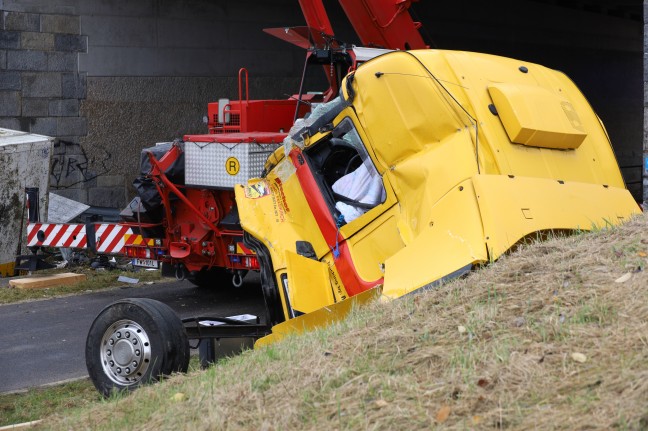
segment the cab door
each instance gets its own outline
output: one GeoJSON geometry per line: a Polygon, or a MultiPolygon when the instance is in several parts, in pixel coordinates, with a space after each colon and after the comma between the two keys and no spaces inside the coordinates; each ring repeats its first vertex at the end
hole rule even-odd
{"type": "Polygon", "coordinates": [[[385,260],[402,248],[404,244],[399,234],[396,224],[398,208],[393,190],[376,168],[372,156],[365,143],[365,139],[349,109],[327,137],[305,148],[303,154],[315,185],[302,180],[302,186],[311,208],[329,248],[319,259],[330,267],[332,285],[342,284],[346,293],[351,296],[382,283],[385,260]]]}

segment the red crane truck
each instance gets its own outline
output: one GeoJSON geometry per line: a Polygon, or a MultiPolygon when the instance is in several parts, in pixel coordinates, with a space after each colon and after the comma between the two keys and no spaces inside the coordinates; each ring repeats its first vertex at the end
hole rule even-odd
{"type": "Polygon", "coordinates": [[[91,325],[86,344],[86,367],[97,389],[103,393],[132,388],[165,374],[187,370],[190,338],[200,340],[201,358],[208,362],[215,354],[215,346],[223,339],[245,339],[257,346],[346,315],[352,305],[377,296],[390,300],[429,288],[497,258],[527,236],[554,229],[577,230],[604,223],[616,224],[641,211],[625,186],[603,125],[574,84],[561,73],[534,64],[484,54],[425,49],[415,24],[406,12],[410,2],[401,0],[340,1],[365,44],[394,50],[369,52],[337,42],[320,3],[302,1],[302,8],[313,30],[285,29],[268,31],[307,48],[307,63],[325,71],[330,89],[317,93],[306,92],[303,84],[297,95],[287,101],[249,101],[245,70],[239,74],[239,100],[211,105],[210,134],[185,136],[182,140],[144,151],[143,175],[138,179],[139,200],[126,224],[154,242],[143,248],[149,256],[133,256],[165,262],[181,277],[212,284],[230,276],[237,285],[246,270],[259,270],[265,309],[261,316],[201,317],[180,320],[167,305],[148,299],[126,299],[106,306],[91,325]],[[384,54],[356,67],[375,52],[384,54]]]}
{"type": "MultiPolygon", "coordinates": [[[[240,286],[246,272],[260,270],[258,256],[243,243],[244,232],[239,223],[234,186],[261,175],[267,158],[280,146],[293,126],[340,93],[340,84],[345,75],[361,63],[390,50],[427,48],[409,12],[410,0],[339,0],[366,49],[347,45],[337,40],[321,0],[299,0],[308,27],[270,29],[266,32],[306,49],[304,72],[298,93],[285,100],[249,100],[247,69],[241,69],[238,78],[238,100],[221,99],[208,105],[208,134],[185,136],[181,139],[142,150],[141,174],[133,183],[139,195],[121,212],[122,220],[119,224],[124,240],[97,233],[103,228],[98,223],[61,229],[32,220],[28,228],[29,247],[56,246],[60,240],[70,241],[72,236],[60,233],[68,229],[76,232],[74,237],[87,235],[95,249],[108,242],[113,243],[110,251],[133,258],[134,265],[156,267],[161,263],[163,272],[202,286],[222,288],[228,285],[240,286]],[[307,70],[314,68],[325,71],[328,87],[314,92],[306,86],[307,70]]],[[[148,299],[127,299],[110,304],[98,315],[89,331],[86,347],[86,361],[89,374],[98,390],[107,396],[112,390],[130,389],[164,374],[187,369],[189,357],[188,338],[204,341],[201,353],[207,362],[213,358],[213,339],[231,338],[255,340],[270,333],[270,328],[278,322],[270,316],[277,293],[263,287],[268,314],[246,322],[229,318],[209,317],[210,322],[219,321],[219,326],[200,325],[207,318],[179,320],[167,305],[148,299]]]]}

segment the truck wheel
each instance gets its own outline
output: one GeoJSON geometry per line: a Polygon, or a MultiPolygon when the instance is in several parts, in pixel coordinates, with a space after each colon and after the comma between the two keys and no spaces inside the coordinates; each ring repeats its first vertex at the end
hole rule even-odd
{"type": "Polygon", "coordinates": [[[87,370],[92,381],[98,391],[107,397],[114,391],[132,390],[143,384],[156,381],[162,376],[177,372],[187,372],[190,354],[189,342],[183,324],[170,307],[158,301],[146,298],[130,298],[117,301],[104,308],[94,320],[87,336],[85,353],[87,370]]]}

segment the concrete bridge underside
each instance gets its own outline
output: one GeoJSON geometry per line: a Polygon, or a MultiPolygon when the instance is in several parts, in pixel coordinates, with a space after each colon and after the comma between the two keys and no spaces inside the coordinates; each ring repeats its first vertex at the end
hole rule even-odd
{"type": "MultiPolygon", "coordinates": [[[[207,130],[202,120],[208,103],[222,97],[238,98],[237,73],[242,65],[250,71],[250,98],[282,98],[296,92],[305,53],[264,33],[262,28],[305,25],[297,0],[46,0],[0,0],[0,126],[58,137],[52,167],[51,188],[60,194],[94,206],[122,208],[134,195],[131,183],[137,173],[141,148],[190,133],[203,133],[207,130]]],[[[495,0],[487,2],[445,2],[419,0],[410,11],[421,24],[424,37],[431,47],[485,52],[517,58],[565,71],[581,88],[605,124],[628,187],[639,202],[645,200],[644,171],[646,147],[644,48],[644,4],[640,1],[585,0],[569,1],[495,0]]],[[[338,38],[351,43],[360,43],[336,0],[324,0],[338,38]]]]}

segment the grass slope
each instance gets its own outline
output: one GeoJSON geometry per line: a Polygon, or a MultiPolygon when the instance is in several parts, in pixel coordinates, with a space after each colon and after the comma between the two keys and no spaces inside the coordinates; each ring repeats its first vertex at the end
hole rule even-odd
{"type": "Polygon", "coordinates": [[[89,378],[56,385],[30,389],[26,391],[0,395],[0,427],[33,421],[55,412],[64,412],[69,409],[73,408],[86,407],[92,403],[101,401],[101,396],[95,389],[89,378]]]}
{"type": "Polygon", "coordinates": [[[648,428],[648,275],[645,270],[648,262],[648,218],[642,214],[622,227],[525,246],[484,269],[432,291],[390,303],[376,303],[358,310],[346,321],[303,336],[294,336],[267,348],[247,352],[203,371],[193,372],[81,410],[63,412],[42,422],[38,429],[175,430],[330,430],[503,429],[636,430],[648,428]]]}

